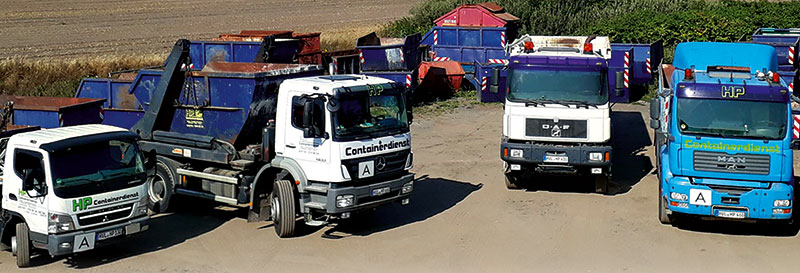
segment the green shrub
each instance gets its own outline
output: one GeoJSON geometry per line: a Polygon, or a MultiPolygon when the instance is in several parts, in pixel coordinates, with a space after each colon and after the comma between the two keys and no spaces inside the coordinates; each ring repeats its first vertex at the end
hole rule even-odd
{"type": "MultiPolygon", "coordinates": [[[[800,27],[800,4],[798,0],[774,2],[764,0],[747,2],[727,0],[718,1],[698,0],[574,0],[570,1],[550,0],[495,0],[499,5],[520,18],[520,33],[540,35],[587,35],[592,34],[608,36],[615,42],[651,42],[661,39],[665,41],[665,49],[669,49],[679,42],[688,41],[738,41],[744,39],[759,27],[775,27],[779,28],[800,27]]],[[[474,3],[483,1],[430,0],[422,3],[411,10],[411,16],[403,18],[387,26],[381,34],[398,37],[417,32],[427,32],[433,25],[433,20],[463,3],[474,3]]]]}

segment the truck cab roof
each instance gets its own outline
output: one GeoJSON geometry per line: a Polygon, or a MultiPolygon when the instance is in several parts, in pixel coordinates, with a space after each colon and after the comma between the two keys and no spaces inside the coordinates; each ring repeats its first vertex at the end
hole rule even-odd
{"type": "Polygon", "coordinates": [[[294,91],[304,91],[312,87],[316,92],[333,95],[333,89],[345,87],[350,87],[379,84],[391,83],[394,81],[382,78],[351,74],[353,75],[335,75],[319,76],[290,79],[286,80],[281,84],[281,88],[294,91]]]}
{"type": "Polygon", "coordinates": [[[751,73],[757,70],[778,71],[778,64],[776,51],[774,47],[760,44],[741,43],[699,42],[689,42],[678,44],[675,51],[673,65],[678,69],[682,70],[688,68],[694,65],[696,69],[703,70],[710,66],[723,66],[746,67],[751,68],[751,73]]]}
{"type": "Polygon", "coordinates": [[[594,37],[587,43],[591,36],[540,36],[524,35],[509,45],[507,49],[511,56],[551,56],[581,58],[596,58],[611,59],[611,46],[609,38],[602,36],[594,37]],[[586,44],[591,44],[591,51],[595,54],[584,52],[586,44]],[[532,43],[532,50],[526,49],[526,43],[532,43]]]}
{"type": "Polygon", "coordinates": [[[730,99],[760,101],[785,102],[789,101],[789,93],[784,82],[780,79],[774,83],[768,72],[773,71],[777,72],[777,56],[774,47],[758,44],[734,43],[689,42],[679,44],[676,48],[673,67],[665,66],[665,72],[671,73],[671,82],[675,83],[675,89],[677,97],[690,98],[730,99]],[[694,68],[690,78],[686,78],[686,70],[694,68]],[[678,70],[683,70],[678,73],[673,73],[678,70]]]}
{"type": "Polygon", "coordinates": [[[134,139],[137,135],[125,129],[113,126],[98,124],[90,124],[88,125],[79,125],[50,129],[46,129],[18,134],[11,137],[8,144],[38,148],[50,151],[58,150],[62,146],[91,143],[90,139],[84,137],[97,137],[111,135],[115,137],[121,137],[134,139]]]}

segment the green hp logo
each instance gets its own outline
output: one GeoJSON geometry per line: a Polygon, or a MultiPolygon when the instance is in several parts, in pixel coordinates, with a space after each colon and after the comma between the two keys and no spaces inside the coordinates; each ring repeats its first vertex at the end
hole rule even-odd
{"type": "Polygon", "coordinates": [[[81,199],[76,199],[72,201],[73,208],[73,212],[77,211],[82,210],[88,209],[89,205],[93,204],[92,203],[92,198],[90,197],[86,197],[81,199]]]}
{"type": "Polygon", "coordinates": [[[721,94],[723,98],[737,98],[740,96],[745,94],[745,88],[742,86],[722,86],[721,89],[721,94]]]}

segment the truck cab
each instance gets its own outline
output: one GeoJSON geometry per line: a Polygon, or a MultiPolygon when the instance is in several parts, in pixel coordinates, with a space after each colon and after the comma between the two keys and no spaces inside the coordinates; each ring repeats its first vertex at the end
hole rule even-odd
{"type": "Polygon", "coordinates": [[[519,188],[523,182],[521,177],[524,173],[587,174],[594,176],[597,193],[607,192],[611,163],[611,122],[610,93],[616,91],[614,84],[621,86],[615,73],[610,73],[611,46],[607,37],[570,37],[534,36],[526,35],[509,45],[510,57],[507,74],[507,86],[503,120],[503,134],[501,146],[501,158],[504,162],[506,185],[509,189],[519,188]]]}
{"type": "Polygon", "coordinates": [[[10,245],[19,267],[29,266],[31,247],[46,250],[52,257],[90,250],[138,233],[148,229],[147,188],[147,176],[145,162],[137,144],[138,136],[124,129],[105,125],[81,125],[21,133],[0,140],[2,147],[2,205],[0,215],[0,243],[10,245]]]}
{"type": "Polygon", "coordinates": [[[655,130],[656,164],[659,181],[659,221],[670,224],[676,214],[714,218],[762,220],[791,220],[794,198],[792,116],[789,90],[779,74],[775,48],[765,45],[737,43],[707,43],[693,42],[680,44],[676,47],[673,65],[662,65],[659,70],[659,94],[651,103],[651,127],[655,130]]]}
{"type": "Polygon", "coordinates": [[[276,156],[272,165],[297,166],[304,177],[303,182],[296,185],[299,195],[300,205],[299,212],[307,217],[309,223],[327,215],[348,216],[349,212],[371,208],[384,203],[403,200],[406,205],[413,187],[414,174],[408,172],[412,165],[410,122],[405,90],[400,84],[381,78],[356,75],[333,75],[285,80],[280,86],[276,124],[275,150],[276,156]]]}

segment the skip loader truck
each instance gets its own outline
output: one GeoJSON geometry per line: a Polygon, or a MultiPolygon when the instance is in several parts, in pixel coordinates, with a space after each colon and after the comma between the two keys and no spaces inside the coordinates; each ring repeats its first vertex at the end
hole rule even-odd
{"type": "Polygon", "coordinates": [[[692,42],[680,44],[676,47],[673,64],[659,67],[659,92],[650,105],[651,128],[655,129],[656,164],[659,181],[659,221],[669,225],[677,215],[691,215],[703,218],[717,219],[789,221],[792,217],[794,201],[793,149],[797,148],[797,137],[800,132],[791,110],[790,98],[791,94],[778,71],[778,62],[775,48],[761,44],[692,42]]]}
{"type": "MultiPolygon", "coordinates": [[[[523,180],[523,174],[536,173],[567,175],[589,175],[594,177],[596,193],[607,193],[609,178],[611,174],[611,102],[627,102],[630,96],[630,85],[639,71],[647,74],[638,76],[644,85],[651,81],[642,61],[640,67],[635,67],[633,48],[639,45],[612,45],[607,37],[583,36],[536,36],[524,35],[506,47],[510,57],[507,68],[507,84],[503,120],[503,137],[501,143],[501,158],[504,162],[505,182],[508,189],[518,189],[525,185],[532,186],[533,182],[523,180]]],[[[494,73],[493,77],[502,76],[502,73],[494,73]]]]}
{"type": "Polygon", "coordinates": [[[122,238],[137,234],[148,229],[147,173],[144,159],[137,144],[138,136],[124,129],[105,125],[80,125],[53,129],[35,130],[6,131],[0,139],[0,161],[2,200],[0,207],[0,243],[6,249],[10,248],[19,268],[30,266],[31,252],[39,248],[52,256],[64,255],[90,250],[100,246],[110,244],[122,238]]]}
{"type": "Polygon", "coordinates": [[[367,210],[392,202],[408,204],[413,187],[411,140],[409,128],[412,118],[406,90],[403,85],[385,79],[355,75],[322,76],[323,68],[318,65],[294,64],[209,62],[200,70],[192,70],[189,41],[179,39],[169,56],[158,84],[151,92],[147,109],[143,117],[131,130],[141,137],[140,145],[143,152],[157,154],[156,175],[149,189],[150,202],[155,210],[167,210],[172,194],[179,194],[214,200],[225,204],[249,208],[248,221],[273,220],[276,234],[285,238],[294,234],[296,220],[301,217],[306,225],[318,226],[349,217],[352,213],[367,210]]]}

